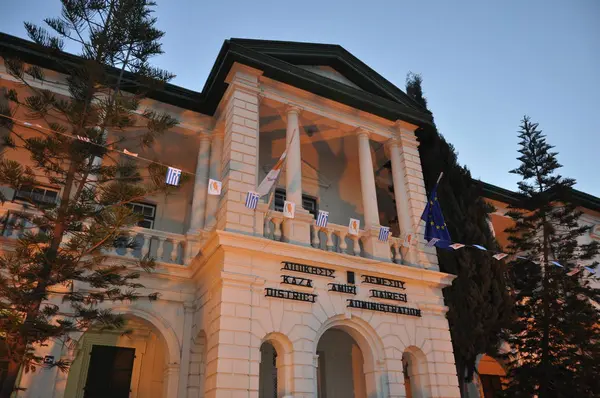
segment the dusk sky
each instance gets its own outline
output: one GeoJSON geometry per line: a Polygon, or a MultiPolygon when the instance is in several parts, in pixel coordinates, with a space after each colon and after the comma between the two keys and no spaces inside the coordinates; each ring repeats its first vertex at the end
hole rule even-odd
{"type": "MultiPolygon", "coordinates": [[[[521,117],[526,113],[539,125],[559,153],[562,174],[577,179],[577,189],[600,197],[600,22],[600,0],[574,0],[433,1],[421,0],[357,1],[355,6],[348,1],[309,0],[299,1],[225,1],[157,0],[158,26],[167,32],[163,42],[165,54],[155,59],[155,64],[176,74],[175,84],[200,92],[224,39],[233,37],[330,43],[341,45],[390,81],[403,89],[407,71],[422,73],[425,93],[439,130],[458,149],[460,162],[468,166],[474,177],[510,189],[516,189],[517,176],[509,174],[509,170],[517,166],[517,131],[521,117]]],[[[41,23],[43,18],[59,16],[61,3],[57,0],[3,1],[0,16],[0,32],[26,37],[22,21],[41,23]]],[[[73,46],[66,50],[77,51],[73,46]]]]}

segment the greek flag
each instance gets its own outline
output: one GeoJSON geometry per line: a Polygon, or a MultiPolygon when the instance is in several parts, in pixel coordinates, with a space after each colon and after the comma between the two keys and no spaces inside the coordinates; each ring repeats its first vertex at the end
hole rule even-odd
{"type": "Polygon", "coordinates": [[[379,236],[379,240],[383,242],[387,242],[389,237],[390,228],[388,227],[382,226],[380,227],[379,236]]]}
{"type": "Polygon", "coordinates": [[[166,177],[166,184],[176,186],[178,187],[180,179],[182,170],[171,167],[168,167],[168,169],[166,177]]]}
{"type": "Polygon", "coordinates": [[[254,192],[248,192],[246,198],[245,206],[248,208],[253,210],[256,209],[260,196],[258,193],[254,192]]]}
{"type": "Polygon", "coordinates": [[[319,227],[326,227],[328,223],[328,218],[329,212],[321,210],[320,209],[316,220],[316,225],[319,227]]]}

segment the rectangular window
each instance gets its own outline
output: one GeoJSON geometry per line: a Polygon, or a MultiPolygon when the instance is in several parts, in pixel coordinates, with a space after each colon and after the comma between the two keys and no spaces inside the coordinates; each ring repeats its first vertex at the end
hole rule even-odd
{"type": "Polygon", "coordinates": [[[139,203],[133,202],[135,203],[130,203],[126,205],[128,207],[135,213],[143,216],[143,220],[139,221],[137,225],[144,228],[153,229],[154,225],[156,210],[156,206],[151,204],[143,203],[139,203]]]}
{"type": "Polygon", "coordinates": [[[29,186],[27,187],[23,187],[15,192],[14,200],[22,200],[28,202],[32,202],[38,204],[56,204],[58,199],[59,191],[60,190],[38,186],[29,186]]]}
{"type": "MultiPolygon", "coordinates": [[[[302,207],[315,217],[317,213],[317,199],[313,197],[302,194],[302,207]]],[[[284,203],[286,199],[286,191],[278,187],[275,192],[274,201],[274,210],[279,211],[283,211],[284,203]]]]}

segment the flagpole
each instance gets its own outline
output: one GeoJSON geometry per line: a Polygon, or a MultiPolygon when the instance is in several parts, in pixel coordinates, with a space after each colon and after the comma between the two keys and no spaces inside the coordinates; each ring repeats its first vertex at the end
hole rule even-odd
{"type": "Polygon", "coordinates": [[[442,178],[444,174],[444,172],[441,172],[436,182],[436,185],[439,184],[439,183],[442,178]]]}
{"type": "MultiPolygon", "coordinates": [[[[418,235],[418,228],[420,227],[422,220],[423,222],[422,218],[419,218],[417,224],[413,225],[413,230],[411,231],[415,236],[418,235]]],[[[443,170],[439,175],[436,181],[436,186],[440,182],[444,174],[443,170]]],[[[417,239],[415,239],[416,244],[418,245],[418,243],[419,243],[417,239]]],[[[429,201],[429,199],[430,198],[426,197],[426,200],[429,201]]]]}
{"type": "MultiPolygon", "coordinates": [[[[273,198],[274,200],[274,195],[278,181],[281,175],[281,171],[277,176],[277,178],[273,185],[271,189],[271,193],[269,195],[269,199],[267,203],[267,211],[263,219],[263,225],[266,218],[270,215],[271,209],[270,209],[273,198]]],[[[288,147],[289,147],[294,140],[295,136],[295,134],[294,134],[293,134],[289,143],[289,145],[286,141],[286,147],[283,152],[286,152],[288,147]]],[[[287,174],[287,163],[288,157],[286,156],[284,160],[284,165],[282,169],[286,169],[285,170],[287,174]]],[[[296,132],[296,129],[294,129],[294,133],[296,132]]]]}

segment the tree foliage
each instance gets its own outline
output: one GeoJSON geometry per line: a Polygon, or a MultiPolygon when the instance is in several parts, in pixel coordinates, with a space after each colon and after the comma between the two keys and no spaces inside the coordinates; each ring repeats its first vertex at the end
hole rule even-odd
{"type": "MultiPolygon", "coordinates": [[[[134,160],[111,150],[131,145],[151,149],[154,139],[178,123],[171,116],[145,108],[140,104],[150,91],[159,88],[174,76],[150,65],[149,59],[162,53],[160,41],[164,33],[156,28],[152,11],[155,4],[147,0],[62,0],[62,16],[44,20],[49,29],[29,23],[25,24],[30,39],[45,48],[51,57],[63,48],[65,41],[76,42],[81,48],[80,59],[63,55],[55,58],[67,79],[62,83],[46,76],[47,72],[16,57],[4,56],[5,67],[20,87],[6,90],[0,117],[1,127],[8,131],[4,138],[4,156],[0,161],[0,185],[24,192],[38,185],[62,187],[57,203],[38,200],[33,194],[20,212],[7,215],[5,228],[20,229],[21,233],[13,249],[5,248],[0,257],[0,335],[6,344],[9,369],[0,397],[9,397],[14,388],[18,369],[35,370],[42,360],[33,349],[52,340],[67,339],[70,333],[85,330],[92,326],[104,329],[123,328],[123,317],[110,311],[105,302],[141,299],[140,271],[154,268],[154,260],[145,256],[136,265],[131,261],[120,263],[107,257],[106,252],[116,245],[131,247],[136,244],[126,231],[140,219],[125,205],[149,195],[171,190],[164,183],[165,168],[145,165],[143,172],[134,160]],[[29,154],[30,162],[18,162],[7,158],[10,151],[29,154]],[[45,88],[60,84],[68,95],[60,95],[45,88]],[[26,127],[10,118],[27,118],[26,127]]],[[[154,300],[157,294],[147,293],[143,297],[154,300]]],[[[64,367],[69,365],[59,361],[55,366],[64,367]]]]}
{"type": "Polygon", "coordinates": [[[509,214],[516,224],[509,231],[510,251],[520,257],[510,263],[510,273],[517,317],[506,335],[511,351],[505,356],[510,369],[506,396],[537,396],[541,398],[570,396],[585,397],[597,396],[600,386],[600,318],[597,306],[600,290],[591,287],[584,270],[578,267],[585,265],[594,268],[598,265],[592,262],[599,249],[597,242],[580,244],[578,239],[589,232],[590,226],[581,224],[581,212],[572,199],[574,180],[562,177],[557,171],[561,166],[541,130],[528,117],[524,117],[520,129],[520,166],[510,172],[523,177],[519,183],[520,199],[512,208],[509,214]],[[572,277],[566,273],[578,270],[572,277]]]}
{"type": "MultiPolygon", "coordinates": [[[[464,392],[465,382],[471,380],[474,373],[477,356],[483,353],[495,354],[500,342],[499,334],[510,318],[511,310],[510,298],[507,293],[505,279],[505,265],[484,252],[469,250],[448,251],[438,249],[440,271],[458,276],[450,287],[444,289],[445,301],[449,308],[448,317],[461,390],[464,392]]],[[[428,191],[432,189],[440,173],[445,173],[438,187],[438,196],[451,237],[456,242],[482,245],[490,249],[496,248],[497,244],[489,226],[489,215],[494,209],[484,200],[481,185],[473,180],[468,169],[458,163],[457,154],[452,145],[448,143],[434,125],[418,128],[415,133],[419,141],[419,151],[425,184],[428,191]]],[[[427,109],[427,102],[423,94],[421,75],[411,73],[407,76],[406,87],[407,94],[420,105],[427,109]]]]}

